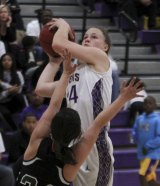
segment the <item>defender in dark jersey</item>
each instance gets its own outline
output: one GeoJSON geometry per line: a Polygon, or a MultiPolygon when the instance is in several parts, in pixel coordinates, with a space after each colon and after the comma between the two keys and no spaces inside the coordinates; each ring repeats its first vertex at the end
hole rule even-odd
{"type": "MultiPolygon", "coordinates": [[[[56,113],[60,109],[61,103],[65,93],[65,89],[67,85],[70,74],[74,71],[75,67],[71,65],[71,57],[66,50],[63,55],[66,59],[64,62],[64,71],[60,81],[59,85],[55,91],[55,95],[51,98],[50,105],[42,116],[37,125],[36,129],[34,130],[30,140],[30,142],[24,155],[24,157],[20,171],[16,181],[16,186],[43,186],[63,186],[70,185],[70,182],[65,180],[63,176],[62,170],[64,165],[63,161],[57,158],[52,145],[53,141],[49,136],[50,130],[50,126],[52,119],[56,113]]],[[[54,59],[53,63],[50,62],[50,65],[54,66],[53,76],[55,76],[59,68],[62,58],[54,59]]]]}
{"type": "MultiPolygon", "coordinates": [[[[138,96],[137,92],[143,88],[138,88],[141,82],[134,84],[135,80],[134,78],[126,88],[125,84],[124,84],[120,95],[115,102],[99,114],[87,130],[86,130],[81,137],[81,123],[80,118],[78,112],[70,108],[64,108],[60,110],[61,105],[69,79],[70,75],[74,72],[75,68],[71,63],[71,56],[66,49],[62,54],[65,59],[64,64],[64,70],[61,77],[59,81],[56,85],[48,107],[41,117],[36,127],[32,133],[30,141],[28,146],[24,154],[23,164],[19,173],[17,180],[16,186],[66,186],[73,182],[75,178],[80,167],[87,157],[91,150],[101,130],[109,120],[113,118],[122,107],[126,101],[138,96]],[[49,134],[51,135],[49,139],[49,134]]],[[[56,58],[57,62],[52,63],[50,62],[47,67],[47,71],[52,69],[51,66],[55,66],[53,74],[54,76],[58,70],[61,59],[57,59],[56,58]]]]}
{"type": "Polygon", "coordinates": [[[45,138],[41,143],[39,147],[37,155],[31,160],[27,161],[23,161],[22,169],[21,170],[18,177],[17,186],[22,185],[32,184],[30,185],[32,186],[65,186],[70,184],[70,182],[67,182],[63,176],[62,171],[63,166],[64,166],[62,162],[61,162],[56,158],[54,153],[52,149],[52,140],[49,138],[45,138]]]}

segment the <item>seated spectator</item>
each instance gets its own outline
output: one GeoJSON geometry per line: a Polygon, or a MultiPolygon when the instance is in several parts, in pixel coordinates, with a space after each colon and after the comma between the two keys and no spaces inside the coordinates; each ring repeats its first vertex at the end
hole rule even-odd
{"type": "Polygon", "coordinates": [[[17,62],[18,59],[17,56],[19,52],[19,44],[17,38],[17,28],[16,24],[13,19],[11,11],[9,6],[5,4],[1,4],[0,7],[0,37],[3,42],[4,42],[5,46],[6,52],[11,52],[17,62]]]}
{"type": "Polygon", "coordinates": [[[45,61],[44,53],[42,47],[41,47],[37,45],[36,44],[35,38],[31,37],[33,36],[24,36],[22,40],[21,46],[17,49],[16,55],[17,57],[17,67],[20,71],[21,69],[24,75],[27,71],[29,69],[36,66],[41,64],[41,62],[42,64],[44,59],[45,61]]]}
{"type": "Polygon", "coordinates": [[[16,131],[6,135],[6,141],[7,151],[9,155],[8,163],[12,166],[14,166],[14,165],[19,158],[19,157],[23,155],[28,145],[30,138],[30,136],[35,127],[37,123],[38,119],[34,113],[30,112],[26,112],[23,116],[21,125],[19,129],[19,130],[16,131]]]}
{"type": "MultiPolygon", "coordinates": [[[[51,9],[38,9],[34,12],[37,14],[37,19],[35,19],[29,22],[26,27],[26,35],[32,37],[33,37],[34,40],[35,38],[35,42],[37,46],[41,45],[39,43],[39,38],[40,32],[42,27],[53,18],[53,13],[51,9]]],[[[42,49],[42,53],[43,52],[41,57],[42,57],[41,59],[45,61],[45,59],[48,63],[49,58],[48,60],[48,55],[46,55],[46,54],[42,49]]],[[[37,47],[36,48],[38,52],[36,53],[41,53],[41,49],[37,47]]]]}
{"type": "Polygon", "coordinates": [[[147,25],[149,29],[155,29],[156,27],[156,22],[157,8],[157,4],[156,0],[132,0],[123,1],[125,0],[120,0],[120,9],[125,11],[126,13],[130,15],[132,19],[133,19],[139,23],[139,29],[143,29],[140,22],[141,22],[140,19],[142,16],[147,16],[148,18],[148,25],[147,25]]]}
{"type": "Polygon", "coordinates": [[[96,0],[77,0],[77,3],[82,6],[87,6],[89,8],[88,11],[90,13],[94,11],[95,9],[95,4],[96,0]]]}
{"type": "Polygon", "coordinates": [[[39,119],[48,106],[47,104],[44,104],[45,98],[40,96],[36,94],[34,90],[31,91],[33,92],[30,92],[28,96],[29,104],[29,105],[24,108],[21,113],[21,118],[25,118],[23,117],[28,113],[34,113],[37,119],[39,119]]]}
{"type": "MultiPolygon", "coordinates": [[[[135,122],[136,117],[144,112],[143,104],[144,100],[147,96],[148,95],[145,89],[143,90],[141,90],[138,94],[143,96],[144,97],[139,97],[131,99],[130,101],[125,104],[123,110],[128,110],[129,112],[129,126],[132,127],[134,122],[135,122]]],[[[145,84],[143,82],[142,85],[146,88],[145,84]]],[[[140,81],[139,77],[138,79],[137,77],[137,81],[140,81]]],[[[131,78],[130,80],[127,82],[130,82],[131,78]]]]}
{"type": "Polygon", "coordinates": [[[12,51],[12,44],[15,44],[16,42],[16,27],[12,20],[12,18],[11,14],[10,9],[7,5],[3,4],[1,4],[0,7],[0,36],[1,40],[5,43],[6,50],[8,51],[12,51]]]}
{"type": "MultiPolygon", "coordinates": [[[[14,186],[15,181],[13,172],[11,168],[6,165],[3,165],[1,162],[0,164],[0,185],[3,186],[14,186]]],[[[5,151],[5,148],[3,139],[0,131],[0,163],[2,160],[2,153],[6,152],[5,151]]]]}
{"type": "Polygon", "coordinates": [[[15,63],[14,59],[12,55],[8,53],[5,53],[0,59],[0,110],[6,120],[13,130],[17,129],[16,125],[13,120],[12,118],[12,114],[13,114],[20,111],[25,107],[26,103],[24,98],[23,89],[24,82],[23,75],[22,76],[21,72],[17,72],[15,63]]]}
{"type": "Polygon", "coordinates": [[[35,11],[37,14],[37,19],[33,20],[27,24],[26,29],[26,35],[31,36],[32,36],[38,39],[39,37],[40,31],[43,26],[44,25],[52,19],[53,15],[52,10],[48,9],[39,9],[35,11]]]}
{"type": "Polygon", "coordinates": [[[7,3],[10,8],[11,13],[13,20],[14,25],[15,23],[16,29],[16,34],[18,43],[21,43],[22,38],[24,37],[25,31],[24,23],[22,17],[20,13],[21,11],[19,4],[17,0],[8,0],[7,3]]]}

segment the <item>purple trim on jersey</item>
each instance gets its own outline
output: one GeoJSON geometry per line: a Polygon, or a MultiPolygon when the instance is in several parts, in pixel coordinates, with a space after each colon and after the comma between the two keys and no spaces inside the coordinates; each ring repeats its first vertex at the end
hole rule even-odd
{"type": "MultiPolygon", "coordinates": [[[[105,137],[105,126],[100,133],[98,138],[96,142],[98,152],[99,156],[99,169],[96,186],[107,186],[107,185],[109,182],[110,175],[111,159],[108,149],[107,144],[105,137]]],[[[103,110],[104,104],[102,97],[102,92],[103,88],[102,79],[100,79],[95,85],[92,91],[93,110],[94,119],[102,110],[103,110]]]]}
{"type": "Polygon", "coordinates": [[[109,184],[110,176],[111,162],[111,158],[109,152],[106,139],[105,140],[105,136],[106,128],[104,127],[101,132],[96,142],[97,147],[99,156],[99,170],[96,186],[107,186],[108,182],[109,184]]]}
{"type": "Polygon", "coordinates": [[[91,94],[92,94],[93,110],[93,112],[94,120],[98,114],[103,110],[104,104],[101,93],[103,88],[102,79],[100,79],[100,80],[96,82],[95,86],[94,86],[91,94]]]}

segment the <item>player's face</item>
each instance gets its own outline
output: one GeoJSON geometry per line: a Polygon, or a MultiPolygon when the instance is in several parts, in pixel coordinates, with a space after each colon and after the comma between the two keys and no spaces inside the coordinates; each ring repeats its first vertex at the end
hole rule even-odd
{"type": "Polygon", "coordinates": [[[105,38],[101,30],[97,28],[91,28],[89,29],[88,29],[84,36],[82,43],[83,46],[94,47],[96,47],[102,49],[104,51],[106,51],[107,44],[105,42],[105,38]]]}

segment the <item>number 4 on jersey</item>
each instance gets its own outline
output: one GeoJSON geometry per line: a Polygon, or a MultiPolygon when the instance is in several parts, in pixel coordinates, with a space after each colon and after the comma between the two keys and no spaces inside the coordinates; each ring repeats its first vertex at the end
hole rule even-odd
{"type": "Polygon", "coordinates": [[[77,103],[78,95],[77,97],[76,85],[73,85],[71,88],[71,89],[68,95],[69,97],[69,101],[73,100],[76,104],[77,103]]]}

